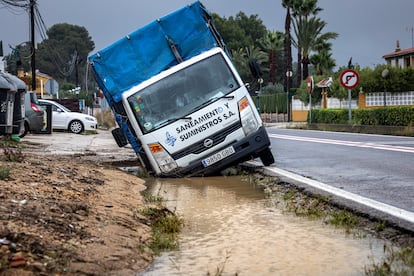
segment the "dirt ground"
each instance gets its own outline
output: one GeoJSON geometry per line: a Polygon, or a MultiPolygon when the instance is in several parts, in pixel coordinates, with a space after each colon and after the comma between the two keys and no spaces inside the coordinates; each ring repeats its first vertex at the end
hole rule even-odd
{"type": "Polygon", "coordinates": [[[153,257],[148,247],[151,235],[150,223],[136,212],[145,207],[145,202],[140,192],[145,189],[143,181],[137,177],[114,168],[104,165],[101,158],[90,156],[74,156],[50,155],[35,153],[41,146],[32,145],[22,150],[0,148],[0,232],[0,275],[48,275],[52,274],[67,275],[134,275],[148,266],[153,257]],[[33,151],[29,150],[38,147],[33,151]]]}

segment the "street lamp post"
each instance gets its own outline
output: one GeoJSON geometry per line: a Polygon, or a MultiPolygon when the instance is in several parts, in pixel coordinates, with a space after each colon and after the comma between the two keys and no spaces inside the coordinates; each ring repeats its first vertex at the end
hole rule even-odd
{"type": "Polygon", "coordinates": [[[382,72],[381,75],[384,79],[384,87],[383,98],[384,108],[386,105],[386,86],[385,82],[388,75],[389,75],[389,71],[386,67],[382,72]]]}
{"type": "Polygon", "coordinates": [[[292,71],[288,71],[286,72],[287,82],[286,86],[287,88],[287,117],[288,117],[287,119],[288,123],[291,119],[289,107],[289,92],[290,88],[289,85],[291,76],[292,78],[293,73],[292,71]]]}

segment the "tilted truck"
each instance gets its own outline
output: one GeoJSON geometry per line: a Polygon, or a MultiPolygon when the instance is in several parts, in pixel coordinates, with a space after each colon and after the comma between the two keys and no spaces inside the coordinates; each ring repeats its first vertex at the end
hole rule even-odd
{"type": "Polygon", "coordinates": [[[256,108],[243,82],[231,61],[223,41],[213,24],[211,15],[201,3],[197,1],[148,24],[89,57],[96,80],[114,114],[118,127],[111,132],[120,147],[131,144],[143,166],[149,173],[157,176],[172,177],[215,174],[228,167],[250,159],[259,157],[264,165],[270,165],[275,161],[270,148],[270,141],[256,108]]]}

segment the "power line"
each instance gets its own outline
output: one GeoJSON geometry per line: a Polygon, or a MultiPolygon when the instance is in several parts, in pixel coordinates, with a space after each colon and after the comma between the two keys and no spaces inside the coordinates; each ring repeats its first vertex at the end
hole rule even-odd
{"type": "Polygon", "coordinates": [[[26,0],[0,0],[0,4],[7,5],[4,7],[8,8],[13,7],[20,8],[24,8],[26,9],[30,7],[30,3],[26,0]]]}
{"type": "Polygon", "coordinates": [[[36,75],[35,56],[35,52],[36,54],[35,47],[35,20],[34,15],[35,17],[35,12],[36,0],[30,0],[30,30],[31,36],[30,34],[31,40],[31,48],[32,52],[31,59],[32,82],[32,90],[36,90],[36,75]]]}
{"type": "MultiPolygon", "coordinates": [[[[29,29],[36,28],[41,39],[47,42],[48,38],[47,31],[48,29],[43,19],[38,6],[37,0],[0,0],[0,9],[5,8],[9,10],[14,13],[20,12],[23,10],[29,14],[31,21],[29,25],[29,29]]],[[[60,74],[66,77],[70,76],[73,72],[76,65],[76,61],[78,60],[78,52],[75,50],[71,57],[71,59],[67,62],[61,57],[59,52],[53,47],[51,47],[50,43],[43,43],[44,47],[45,47],[49,54],[50,60],[57,68],[60,74]]],[[[34,34],[32,33],[30,37],[31,45],[31,51],[29,56],[32,60],[31,64],[34,66],[34,62],[33,60],[35,55],[34,40],[34,34]]],[[[33,67],[31,71],[35,70],[33,67]]]]}
{"type": "Polygon", "coordinates": [[[43,40],[47,39],[47,29],[46,24],[45,24],[38,8],[38,5],[36,5],[35,8],[35,15],[36,25],[40,35],[43,40]]]}

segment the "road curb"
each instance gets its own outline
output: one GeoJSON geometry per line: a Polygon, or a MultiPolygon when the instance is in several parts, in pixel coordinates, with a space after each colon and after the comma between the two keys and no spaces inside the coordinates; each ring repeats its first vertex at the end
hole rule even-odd
{"type": "MultiPolygon", "coordinates": [[[[312,193],[318,193],[327,194],[333,196],[334,201],[352,210],[354,210],[380,220],[385,220],[401,228],[414,232],[414,213],[403,209],[399,208],[371,199],[334,187],[328,185],[312,179],[304,177],[288,171],[275,167],[260,167],[260,171],[266,175],[279,177],[283,181],[294,184],[298,186],[306,189],[312,193]]],[[[262,164],[255,161],[249,161],[248,164],[257,167],[262,164]]]]}

